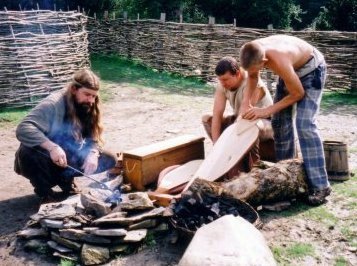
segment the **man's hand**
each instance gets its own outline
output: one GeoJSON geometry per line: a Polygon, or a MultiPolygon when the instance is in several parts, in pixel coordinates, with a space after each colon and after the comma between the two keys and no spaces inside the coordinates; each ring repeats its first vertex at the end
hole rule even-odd
{"type": "Polygon", "coordinates": [[[251,120],[255,120],[261,118],[268,118],[270,115],[267,108],[250,107],[247,112],[243,113],[242,117],[245,119],[251,120]]]}
{"type": "Polygon", "coordinates": [[[64,168],[67,167],[67,160],[66,155],[64,151],[61,147],[57,145],[53,145],[53,146],[50,150],[49,148],[49,152],[52,162],[53,160],[53,163],[59,166],[64,168]]]}
{"type": "Polygon", "coordinates": [[[97,170],[98,164],[99,152],[97,151],[91,151],[86,158],[82,166],[82,168],[85,174],[92,174],[97,170]]]}

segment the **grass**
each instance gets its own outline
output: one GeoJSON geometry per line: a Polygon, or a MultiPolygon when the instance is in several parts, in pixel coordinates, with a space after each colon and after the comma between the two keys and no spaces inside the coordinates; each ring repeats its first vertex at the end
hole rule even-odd
{"type": "Polygon", "coordinates": [[[63,257],[60,261],[60,262],[59,266],[74,266],[77,264],[75,263],[77,262],[66,259],[63,259],[63,257]]]}
{"type": "Polygon", "coordinates": [[[348,264],[347,260],[341,256],[338,256],[336,260],[334,266],[347,266],[348,264]]]}
{"type": "Polygon", "coordinates": [[[154,69],[152,69],[143,65],[138,61],[133,61],[117,56],[112,55],[108,56],[104,55],[91,55],[91,61],[92,69],[97,73],[98,73],[103,83],[109,82],[118,83],[124,83],[137,88],[143,87],[148,87],[164,91],[167,93],[177,93],[187,95],[212,95],[212,87],[208,85],[204,82],[196,78],[188,78],[181,75],[167,72],[160,72],[154,69]]]}
{"type": "Polygon", "coordinates": [[[19,123],[22,119],[28,112],[31,109],[29,108],[21,108],[17,109],[11,108],[13,109],[0,109],[0,126],[2,126],[6,124],[15,124],[19,123]]]}
{"type": "Polygon", "coordinates": [[[289,262],[294,259],[301,258],[308,256],[313,256],[315,255],[315,251],[314,247],[310,244],[303,243],[299,242],[296,242],[286,247],[276,246],[272,248],[272,251],[275,259],[279,264],[280,265],[289,265],[288,261],[289,262]]]}
{"type": "Polygon", "coordinates": [[[328,91],[330,92],[324,92],[322,98],[321,104],[321,108],[326,110],[334,106],[342,105],[347,106],[357,105],[357,97],[352,95],[353,94],[338,92],[334,92],[328,91]]]}

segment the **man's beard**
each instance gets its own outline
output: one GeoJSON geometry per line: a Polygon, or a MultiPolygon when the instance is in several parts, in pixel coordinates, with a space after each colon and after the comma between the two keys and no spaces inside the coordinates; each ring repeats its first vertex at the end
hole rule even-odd
{"type": "Polygon", "coordinates": [[[86,120],[91,116],[94,106],[86,103],[78,103],[75,99],[74,104],[74,105],[76,112],[76,113],[78,117],[81,121],[85,121],[86,120]]]}

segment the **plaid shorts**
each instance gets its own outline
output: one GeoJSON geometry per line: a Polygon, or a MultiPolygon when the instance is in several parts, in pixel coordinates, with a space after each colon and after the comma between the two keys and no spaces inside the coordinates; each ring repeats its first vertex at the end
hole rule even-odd
{"type": "MultiPolygon", "coordinates": [[[[294,125],[296,127],[302,155],[307,176],[312,190],[320,190],[329,186],[325,163],[323,146],[316,124],[316,116],[318,113],[322,95],[322,91],[326,77],[326,63],[320,65],[314,70],[300,79],[305,91],[304,98],[296,103],[296,113],[295,124],[293,117],[293,106],[290,106],[273,115],[272,123],[274,134],[277,160],[281,160],[293,158],[295,153],[295,148],[294,125]]],[[[278,102],[288,94],[283,80],[279,79],[275,96],[274,103],[278,102]]]]}

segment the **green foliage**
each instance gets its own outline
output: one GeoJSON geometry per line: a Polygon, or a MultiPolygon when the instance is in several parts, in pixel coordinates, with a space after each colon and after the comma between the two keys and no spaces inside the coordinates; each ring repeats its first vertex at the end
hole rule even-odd
{"type": "Polygon", "coordinates": [[[334,265],[337,266],[345,266],[349,265],[347,261],[344,257],[341,256],[337,257],[337,258],[334,265]]]}
{"type": "Polygon", "coordinates": [[[314,256],[315,252],[315,251],[314,247],[310,244],[309,244],[297,242],[286,247],[276,246],[273,247],[272,250],[274,257],[279,264],[283,264],[284,265],[288,262],[293,259],[306,257],[307,256],[314,256]]]}
{"type": "Polygon", "coordinates": [[[331,92],[324,92],[322,98],[321,103],[321,107],[323,110],[327,110],[339,105],[353,106],[357,105],[357,97],[352,97],[351,93],[331,92]]]}
{"type": "Polygon", "coordinates": [[[28,113],[29,109],[30,108],[21,108],[19,109],[0,109],[0,125],[3,126],[6,124],[15,124],[20,122],[25,116],[28,113]]]}
{"type": "Polygon", "coordinates": [[[75,266],[76,264],[75,262],[70,260],[61,258],[60,263],[59,265],[62,266],[75,266]]]}

